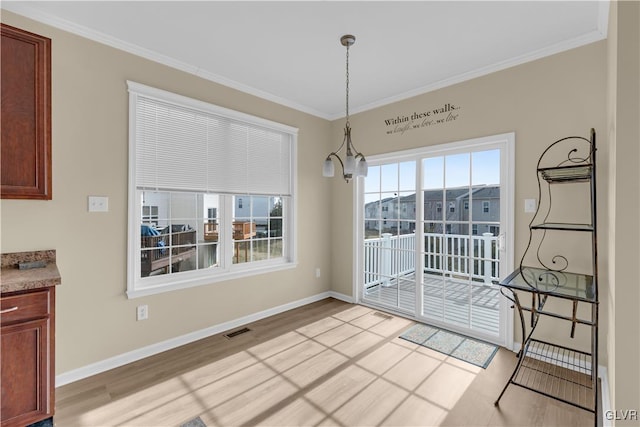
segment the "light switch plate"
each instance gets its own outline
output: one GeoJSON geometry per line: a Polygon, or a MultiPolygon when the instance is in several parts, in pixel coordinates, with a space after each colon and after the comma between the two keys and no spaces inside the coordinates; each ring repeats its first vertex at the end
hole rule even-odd
{"type": "Polygon", "coordinates": [[[536,199],[525,199],[524,207],[525,213],[535,213],[537,208],[536,199]]]}
{"type": "Polygon", "coordinates": [[[88,196],[88,212],[108,212],[108,197],[104,196],[88,196]]]}

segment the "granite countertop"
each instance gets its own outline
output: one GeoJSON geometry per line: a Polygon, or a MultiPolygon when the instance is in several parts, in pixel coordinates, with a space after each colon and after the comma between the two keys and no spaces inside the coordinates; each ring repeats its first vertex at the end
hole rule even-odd
{"type": "Polygon", "coordinates": [[[59,285],[62,281],[56,263],[56,250],[47,250],[45,251],[17,252],[13,253],[4,253],[0,255],[0,292],[4,293],[35,289],[59,285]],[[33,262],[36,261],[43,261],[46,263],[45,267],[22,270],[18,269],[18,264],[24,262],[33,262]]]}

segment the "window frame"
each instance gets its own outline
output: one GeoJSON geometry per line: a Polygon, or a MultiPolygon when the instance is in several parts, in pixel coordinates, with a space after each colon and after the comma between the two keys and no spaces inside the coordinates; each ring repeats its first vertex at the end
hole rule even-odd
{"type": "MultiPolygon", "coordinates": [[[[127,267],[127,298],[134,298],[220,282],[242,277],[253,276],[297,267],[297,141],[298,129],[244,113],[228,109],[173,93],[150,87],[131,81],[127,81],[129,93],[129,153],[127,267]],[[285,133],[290,136],[290,195],[280,195],[283,205],[283,243],[286,247],[281,258],[234,264],[226,263],[221,267],[188,271],[151,277],[141,277],[140,255],[141,247],[140,225],[142,218],[142,204],[140,195],[144,190],[139,189],[136,182],[136,101],[138,95],[146,96],[215,114],[233,120],[285,133]]],[[[220,227],[231,225],[233,216],[233,198],[237,196],[274,196],[263,194],[230,194],[220,194],[220,204],[217,214],[220,227]]],[[[233,244],[232,233],[226,233],[220,244],[221,257],[233,256],[233,244]]],[[[160,188],[155,191],[172,191],[165,188],[160,188]]],[[[208,220],[205,214],[202,219],[208,220]]],[[[207,193],[203,191],[194,193],[207,193]]]]}

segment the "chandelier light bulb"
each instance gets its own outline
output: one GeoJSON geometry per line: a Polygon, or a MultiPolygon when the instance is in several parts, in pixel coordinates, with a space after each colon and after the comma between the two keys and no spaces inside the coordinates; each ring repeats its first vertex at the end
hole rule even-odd
{"type": "Polygon", "coordinates": [[[326,177],[333,177],[335,173],[335,168],[333,163],[331,159],[329,158],[328,158],[324,161],[323,166],[323,176],[326,177]]]}
{"type": "Polygon", "coordinates": [[[357,175],[363,177],[367,177],[368,173],[368,164],[364,157],[363,156],[358,163],[357,168],[357,175]]]}
{"type": "Polygon", "coordinates": [[[347,174],[354,174],[356,169],[356,164],[355,157],[352,155],[347,155],[345,162],[344,169],[344,173],[347,174]]]}

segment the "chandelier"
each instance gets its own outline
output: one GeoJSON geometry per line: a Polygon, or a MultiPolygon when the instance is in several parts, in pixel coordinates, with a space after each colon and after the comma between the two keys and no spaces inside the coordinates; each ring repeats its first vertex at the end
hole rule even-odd
{"type": "Polygon", "coordinates": [[[331,157],[335,157],[341,165],[343,177],[347,183],[355,176],[367,177],[368,166],[365,158],[363,154],[357,151],[351,139],[351,129],[349,119],[349,47],[355,43],[355,36],[351,35],[343,35],[340,40],[341,44],[346,47],[346,122],[344,132],[344,138],[342,143],[338,149],[328,155],[323,164],[323,177],[333,177],[335,173],[334,164],[331,157]],[[343,147],[345,147],[345,158],[343,162],[339,154],[343,147]]]}

